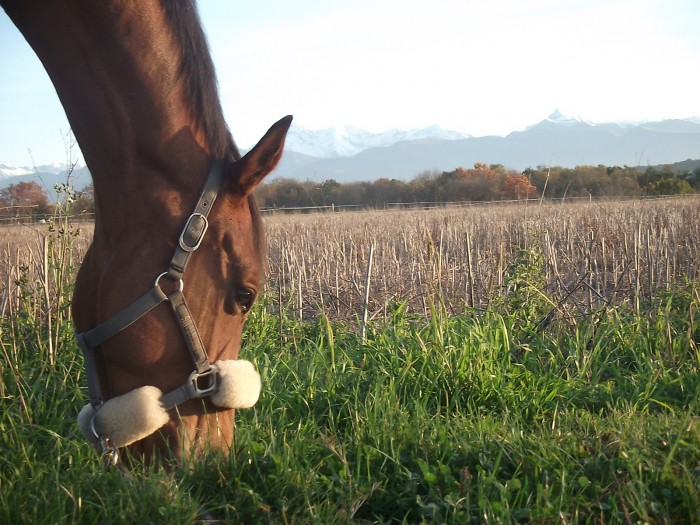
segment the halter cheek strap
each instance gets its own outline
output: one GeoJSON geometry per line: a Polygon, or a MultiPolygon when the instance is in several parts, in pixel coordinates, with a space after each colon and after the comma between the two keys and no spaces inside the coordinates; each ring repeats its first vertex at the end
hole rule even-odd
{"type": "MultiPolygon", "coordinates": [[[[158,401],[165,411],[191,399],[216,396],[219,392],[221,374],[220,368],[227,361],[220,361],[218,366],[209,362],[207,353],[183,293],[183,275],[192,254],[200,246],[208,227],[208,217],[221,187],[223,178],[223,161],[215,161],[212,165],[193,212],[188,218],[182,231],[168,269],[156,277],[154,285],[149,291],[129,305],[91,330],[75,334],[83,353],[92,412],[95,418],[105,403],[101,389],[95,359],[95,352],[101,344],[123,331],[163,302],[169,303],[193,363],[193,370],[185,383],[172,391],[161,395],[158,401]],[[161,287],[162,279],[168,279],[176,283],[177,289],[167,295],[161,287]]],[[[93,431],[96,438],[102,442],[107,440],[93,431]]],[[[103,443],[103,454],[110,448],[103,443]]],[[[94,430],[95,426],[93,419],[89,424],[94,430]]],[[[108,450],[116,455],[116,449],[108,450]]]]}

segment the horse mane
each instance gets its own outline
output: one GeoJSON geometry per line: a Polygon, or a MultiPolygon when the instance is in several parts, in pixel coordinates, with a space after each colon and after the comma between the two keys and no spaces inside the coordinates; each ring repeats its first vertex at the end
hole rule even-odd
{"type": "Polygon", "coordinates": [[[219,97],[215,69],[194,0],[188,1],[162,0],[163,9],[182,50],[182,59],[179,73],[184,84],[186,96],[191,100],[193,116],[203,127],[213,158],[239,160],[241,155],[225,122],[219,97]]]}
{"type": "MultiPolygon", "coordinates": [[[[171,25],[176,38],[179,42],[182,52],[182,60],[179,72],[186,88],[186,94],[191,101],[193,114],[203,128],[213,157],[230,161],[239,161],[241,155],[224,119],[218,92],[215,69],[194,0],[182,1],[162,0],[167,19],[171,25]]],[[[256,252],[260,257],[262,268],[266,267],[266,245],[261,214],[255,198],[252,194],[247,197],[252,217],[256,252]]]]}

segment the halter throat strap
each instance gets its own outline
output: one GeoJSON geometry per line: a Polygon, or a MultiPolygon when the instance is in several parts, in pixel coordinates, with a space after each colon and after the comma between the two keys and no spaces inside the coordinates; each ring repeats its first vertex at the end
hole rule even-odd
{"type": "Polygon", "coordinates": [[[203,397],[212,393],[216,387],[216,379],[205,348],[183,294],[183,275],[193,252],[198,249],[208,228],[208,217],[222,185],[224,161],[213,161],[193,212],[189,216],[180,235],[176,248],[167,270],[156,277],[153,288],[120,311],[90,330],[76,334],[77,341],[84,355],[84,359],[90,402],[96,409],[103,404],[104,400],[101,390],[95,357],[95,352],[100,345],[124,330],[163,302],[169,302],[195,368],[186,383],[177,389],[164,395],[163,402],[166,408],[171,408],[183,402],[196,397],[203,397]],[[160,287],[163,278],[168,278],[176,282],[179,288],[167,295],[160,287]]]}

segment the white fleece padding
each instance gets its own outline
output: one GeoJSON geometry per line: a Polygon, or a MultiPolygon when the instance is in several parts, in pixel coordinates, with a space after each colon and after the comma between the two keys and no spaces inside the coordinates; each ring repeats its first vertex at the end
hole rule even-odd
{"type": "MultiPolygon", "coordinates": [[[[169,415],[159,399],[163,396],[161,390],[153,386],[145,386],[133,390],[121,396],[115,397],[104,403],[97,413],[95,421],[95,428],[99,436],[109,438],[112,444],[117,447],[123,447],[142,439],[152,434],[169,421],[169,415]]],[[[82,432],[88,441],[95,446],[100,446],[90,427],[90,422],[94,413],[93,408],[89,405],[82,409],[78,417],[78,421],[82,432]]]]}
{"type": "Polygon", "coordinates": [[[246,360],[220,360],[213,364],[219,369],[220,378],[218,391],[211,395],[211,400],[215,405],[225,408],[250,408],[257,402],[261,389],[261,378],[252,363],[246,360]]]}

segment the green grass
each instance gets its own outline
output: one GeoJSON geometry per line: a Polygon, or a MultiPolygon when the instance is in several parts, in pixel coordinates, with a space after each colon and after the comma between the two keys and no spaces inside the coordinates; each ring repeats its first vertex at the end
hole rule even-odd
{"type": "MultiPolygon", "coordinates": [[[[264,391],[255,409],[239,412],[234,448],[228,460],[212,452],[199,462],[176,467],[172,472],[139,467],[126,477],[117,470],[106,471],[77,430],[74,417],[86,400],[82,363],[67,320],[52,328],[58,350],[54,353],[44,337],[46,323],[32,315],[2,318],[0,365],[0,523],[195,523],[201,508],[227,523],[699,523],[700,515],[700,283],[687,282],[659,295],[639,313],[630,308],[601,309],[575,320],[556,319],[543,327],[551,303],[528,296],[527,306],[517,290],[485,311],[468,310],[448,317],[437,302],[429,319],[412,315],[401,301],[391,305],[391,323],[370,325],[365,346],[351,326],[331,322],[325,316],[302,324],[270,303],[257,306],[248,323],[243,357],[253,360],[264,378],[264,391]]],[[[519,276],[520,291],[529,281],[519,276]]]]}

